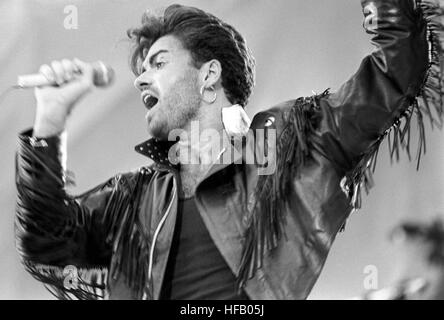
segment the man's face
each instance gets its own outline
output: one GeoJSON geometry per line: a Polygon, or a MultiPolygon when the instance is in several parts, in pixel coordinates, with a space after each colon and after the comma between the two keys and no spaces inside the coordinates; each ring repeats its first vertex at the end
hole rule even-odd
{"type": "Polygon", "coordinates": [[[174,129],[183,128],[197,115],[201,100],[198,81],[199,70],[192,65],[191,53],[183,48],[181,42],[175,37],[171,35],[167,35],[158,39],[151,47],[143,63],[142,74],[136,79],[134,84],[142,93],[142,98],[144,103],[148,110],[146,117],[149,134],[160,139],[166,140],[170,131],[174,129]]]}

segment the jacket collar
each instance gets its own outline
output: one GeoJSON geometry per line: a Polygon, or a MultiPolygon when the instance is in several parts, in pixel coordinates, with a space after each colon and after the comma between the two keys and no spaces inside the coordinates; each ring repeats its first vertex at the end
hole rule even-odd
{"type": "MultiPolygon", "coordinates": [[[[156,164],[173,168],[178,169],[180,165],[178,159],[173,159],[176,164],[173,164],[170,157],[175,156],[176,152],[170,152],[171,149],[178,141],[166,141],[152,138],[135,146],[135,151],[152,159],[156,164]]],[[[222,112],[222,122],[224,129],[223,134],[227,135],[227,128],[230,134],[236,134],[237,128],[242,126],[236,126],[236,123],[245,122],[246,117],[250,126],[251,122],[243,109],[238,104],[225,109],[225,118],[224,116],[224,112],[222,112]],[[233,109],[232,107],[238,107],[233,109]],[[241,111],[238,110],[240,107],[241,111]]],[[[228,143],[228,145],[223,148],[217,159],[213,160],[217,162],[219,165],[224,164],[220,160],[224,153],[228,151],[233,152],[230,154],[236,154],[234,145],[228,143]]],[[[231,159],[230,163],[225,163],[224,167],[236,161],[238,159],[231,159]]],[[[240,146],[241,150],[242,146],[240,146]]]]}
{"type": "MultiPolygon", "coordinates": [[[[178,142],[172,141],[168,141],[160,140],[155,138],[151,138],[135,146],[135,151],[153,160],[157,165],[164,166],[178,170],[180,168],[180,164],[175,164],[170,161],[169,150],[178,142]]],[[[224,154],[229,151],[231,152],[230,162],[224,163],[220,161],[212,166],[206,176],[207,177],[216,172],[226,167],[232,163],[236,163],[242,157],[242,153],[236,152],[234,145],[231,144],[228,148],[231,148],[231,150],[227,150],[227,146],[222,150],[217,160],[223,159],[224,154]]],[[[171,155],[175,154],[173,152],[171,155]]]]}
{"type": "Polygon", "coordinates": [[[135,151],[143,155],[148,157],[153,160],[157,164],[164,165],[168,167],[178,169],[178,165],[171,162],[168,156],[169,151],[176,142],[174,141],[167,141],[161,140],[154,138],[145,141],[135,146],[135,151]]]}

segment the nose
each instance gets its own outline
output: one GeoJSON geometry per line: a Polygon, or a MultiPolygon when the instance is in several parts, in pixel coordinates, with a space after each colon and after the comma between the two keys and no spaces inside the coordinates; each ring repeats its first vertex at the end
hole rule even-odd
{"type": "Polygon", "coordinates": [[[152,80],[147,71],[145,71],[136,78],[134,82],[134,86],[139,90],[142,91],[148,87],[151,86],[152,82],[152,80]]]}

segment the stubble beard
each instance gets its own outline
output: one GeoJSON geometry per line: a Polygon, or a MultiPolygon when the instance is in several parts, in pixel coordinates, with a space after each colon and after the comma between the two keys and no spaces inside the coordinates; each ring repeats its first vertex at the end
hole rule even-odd
{"type": "Polygon", "coordinates": [[[162,104],[154,107],[159,107],[163,110],[156,110],[157,116],[153,118],[148,117],[148,129],[151,135],[156,138],[162,140],[167,140],[171,130],[176,129],[183,129],[193,120],[197,118],[201,101],[201,97],[199,93],[197,75],[188,73],[184,77],[179,79],[170,89],[170,91],[164,96],[162,104]]]}

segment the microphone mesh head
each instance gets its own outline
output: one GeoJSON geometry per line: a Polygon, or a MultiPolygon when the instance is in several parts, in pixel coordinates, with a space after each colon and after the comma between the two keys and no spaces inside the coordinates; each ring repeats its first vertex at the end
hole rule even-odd
{"type": "Polygon", "coordinates": [[[114,79],[114,71],[112,68],[101,61],[97,61],[92,64],[94,71],[93,81],[94,85],[100,87],[104,87],[108,86],[112,84],[114,79]]]}

